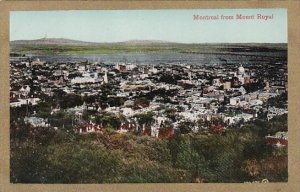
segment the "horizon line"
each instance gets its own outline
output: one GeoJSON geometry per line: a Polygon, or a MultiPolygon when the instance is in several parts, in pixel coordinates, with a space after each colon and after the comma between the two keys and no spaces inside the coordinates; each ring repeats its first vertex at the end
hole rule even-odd
{"type": "Polygon", "coordinates": [[[288,42],[177,42],[165,40],[155,39],[131,39],[120,41],[101,41],[103,42],[95,41],[88,41],[75,39],[71,39],[62,37],[49,37],[47,38],[29,39],[21,39],[9,40],[9,42],[18,41],[28,41],[41,40],[46,39],[44,40],[51,39],[60,39],[76,41],[80,41],[84,43],[108,43],[106,44],[113,43],[121,43],[133,41],[147,41],[151,42],[152,41],[155,43],[165,43],[184,44],[244,44],[242,43],[249,44],[288,44],[288,42]]]}

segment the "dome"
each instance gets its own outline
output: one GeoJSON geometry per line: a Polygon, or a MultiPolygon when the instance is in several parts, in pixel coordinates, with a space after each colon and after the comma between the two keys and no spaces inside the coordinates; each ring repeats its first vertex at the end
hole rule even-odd
{"type": "Polygon", "coordinates": [[[243,66],[241,65],[238,69],[238,73],[240,74],[244,74],[245,72],[245,70],[243,66]]]}

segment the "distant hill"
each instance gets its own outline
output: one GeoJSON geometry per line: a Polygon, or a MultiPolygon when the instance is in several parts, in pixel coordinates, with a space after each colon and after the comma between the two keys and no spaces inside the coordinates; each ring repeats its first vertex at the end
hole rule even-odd
{"type": "Polygon", "coordinates": [[[12,41],[9,43],[13,46],[16,45],[88,45],[107,44],[112,44],[131,45],[141,45],[160,44],[173,44],[173,42],[162,41],[158,40],[132,40],[120,42],[106,43],[89,42],[76,40],[61,38],[41,38],[43,39],[29,40],[18,40],[12,41]]]}
{"type": "Polygon", "coordinates": [[[185,43],[173,42],[157,40],[131,40],[119,42],[89,42],[77,40],[62,38],[40,38],[42,39],[30,40],[18,40],[10,41],[10,45],[12,46],[16,46],[21,45],[19,46],[30,45],[122,45],[126,46],[135,45],[169,45],[167,44],[174,45],[204,45],[221,47],[226,46],[224,47],[231,46],[229,47],[235,46],[242,47],[247,46],[251,46],[282,47],[286,47],[287,43],[185,43]]]}
{"type": "Polygon", "coordinates": [[[145,44],[143,45],[154,44],[176,44],[173,42],[164,41],[158,40],[128,40],[130,41],[118,42],[121,44],[137,45],[141,45],[145,44]]]}
{"type": "Polygon", "coordinates": [[[11,41],[10,44],[13,45],[87,45],[96,44],[92,42],[88,42],[76,40],[61,38],[41,38],[43,39],[29,40],[19,40],[11,41]]]}

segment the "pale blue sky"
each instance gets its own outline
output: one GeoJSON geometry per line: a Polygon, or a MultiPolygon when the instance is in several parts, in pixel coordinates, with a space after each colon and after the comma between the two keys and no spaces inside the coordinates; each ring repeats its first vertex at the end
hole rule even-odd
{"type": "Polygon", "coordinates": [[[45,37],[46,34],[48,38],[64,38],[95,42],[117,42],[129,40],[158,40],[187,43],[245,43],[249,42],[266,43],[287,43],[287,9],[186,9],[184,10],[83,10],[61,11],[15,11],[10,13],[10,40],[31,39],[37,39],[45,37]],[[274,19],[265,21],[256,19],[254,20],[193,20],[193,15],[213,16],[214,15],[231,15],[235,16],[236,14],[251,15],[263,14],[267,15],[274,14],[274,19]]]}

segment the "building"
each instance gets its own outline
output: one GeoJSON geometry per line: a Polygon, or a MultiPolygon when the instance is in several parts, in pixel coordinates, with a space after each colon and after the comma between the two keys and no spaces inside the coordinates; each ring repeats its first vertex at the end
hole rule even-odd
{"type": "Polygon", "coordinates": [[[278,132],[274,135],[270,136],[271,135],[265,136],[265,140],[267,145],[270,145],[278,147],[287,146],[288,144],[288,132],[278,132]]]}

